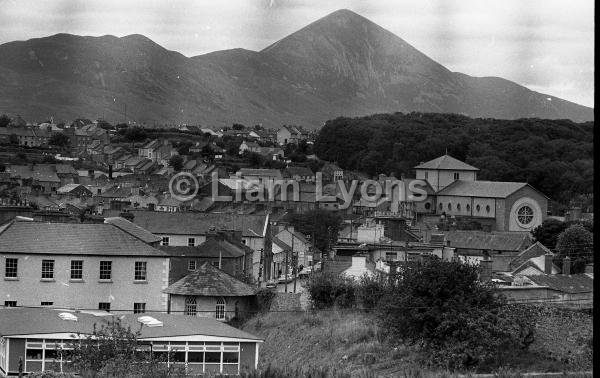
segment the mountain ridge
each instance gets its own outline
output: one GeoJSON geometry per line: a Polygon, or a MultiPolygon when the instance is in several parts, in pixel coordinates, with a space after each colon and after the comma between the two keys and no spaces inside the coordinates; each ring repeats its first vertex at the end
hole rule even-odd
{"type": "Polygon", "coordinates": [[[49,117],[71,119],[83,116],[118,122],[128,120],[149,123],[187,123],[211,126],[225,126],[235,122],[271,126],[293,123],[315,129],[329,119],[339,116],[358,116],[384,112],[409,111],[456,113],[476,117],[503,118],[567,118],[577,121],[593,120],[593,109],[551,96],[532,91],[521,85],[498,77],[475,77],[449,70],[386,29],[349,10],[338,10],[315,21],[259,51],[237,48],[188,57],[176,51],[168,50],[140,33],[117,37],[110,35],[94,37],[60,33],[52,36],[0,44],[0,81],[7,83],[0,97],[0,112],[19,114],[26,119],[41,121],[49,117]]]}

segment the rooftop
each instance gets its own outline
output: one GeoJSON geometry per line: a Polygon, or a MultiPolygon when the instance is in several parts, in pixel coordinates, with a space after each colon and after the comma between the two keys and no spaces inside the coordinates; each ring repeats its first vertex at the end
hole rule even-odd
{"type": "MultiPolygon", "coordinates": [[[[115,318],[116,314],[87,311],[74,312],[76,311],[36,308],[17,308],[0,309],[0,336],[7,336],[62,333],[70,333],[91,334],[95,325],[100,326],[115,318]],[[70,320],[63,320],[58,314],[69,313],[76,317],[76,321],[70,320]]],[[[167,337],[181,337],[198,335],[220,337],[231,339],[263,342],[260,338],[230,326],[213,318],[185,316],[180,315],[148,312],[143,314],[119,314],[118,317],[124,327],[130,326],[134,330],[140,329],[141,322],[139,318],[143,316],[149,316],[161,322],[163,326],[142,326],[139,339],[167,337]]]]}
{"type": "Polygon", "coordinates": [[[237,258],[245,256],[245,252],[244,247],[237,245],[226,240],[218,240],[214,238],[209,238],[204,242],[197,246],[160,246],[159,248],[170,256],[177,257],[190,257],[223,258],[237,258]]]}
{"type": "Polygon", "coordinates": [[[67,255],[138,256],[166,256],[165,252],[158,250],[147,244],[141,239],[127,232],[113,224],[104,223],[57,223],[26,221],[15,219],[2,226],[0,230],[0,253],[48,254],[67,255]]]}
{"type": "Polygon", "coordinates": [[[164,293],[180,295],[219,296],[250,296],[255,295],[256,289],[206,262],[196,270],[171,285],[163,291],[164,293]]]}
{"type": "Polygon", "coordinates": [[[480,181],[473,181],[457,180],[436,193],[438,196],[443,195],[453,196],[472,197],[499,198],[505,198],[519,190],[530,185],[526,183],[512,182],[480,181]]]}
{"type": "Polygon", "coordinates": [[[452,157],[448,155],[444,155],[442,156],[424,163],[422,163],[414,167],[416,169],[442,170],[451,170],[474,171],[479,171],[479,169],[472,166],[452,157]]]}
{"type": "Polygon", "coordinates": [[[446,240],[450,241],[450,247],[462,249],[505,251],[519,252],[530,244],[531,237],[526,233],[504,232],[500,232],[466,231],[450,231],[445,233],[446,240]]]}
{"type": "Polygon", "coordinates": [[[155,234],[194,235],[206,235],[212,227],[219,229],[226,229],[241,230],[243,236],[250,237],[262,237],[266,231],[267,219],[267,215],[265,215],[206,213],[187,212],[175,213],[161,212],[138,210],[132,210],[131,212],[134,216],[133,222],[143,228],[155,234]]]}
{"type": "Polygon", "coordinates": [[[545,286],[557,291],[573,294],[593,292],[593,273],[586,273],[584,274],[576,274],[570,275],[556,274],[548,275],[544,274],[540,275],[530,275],[526,277],[539,286],[545,286]]]}
{"type": "Polygon", "coordinates": [[[147,243],[152,243],[161,241],[163,239],[160,237],[155,235],[122,217],[109,217],[104,219],[104,223],[111,224],[117,227],[123,231],[147,243]]]}

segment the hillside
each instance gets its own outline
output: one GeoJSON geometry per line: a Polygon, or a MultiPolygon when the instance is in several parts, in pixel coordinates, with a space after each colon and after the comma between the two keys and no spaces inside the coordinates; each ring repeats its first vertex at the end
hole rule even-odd
{"type": "MultiPolygon", "coordinates": [[[[385,331],[378,328],[373,315],[351,311],[333,310],[302,313],[271,313],[257,316],[246,323],[242,329],[266,339],[260,348],[259,367],[265,369],[268,365],[293,371],[312,369],[320,373],[312,376],[361,377],[440,377],[455,376],[447,371],[429,370],[419,362],[418,353],[414,347],[399,344],[393,345],[385,339],[385,331]],[[331,375],[321,374],[328,371],[331,375]]],[[[536,339],[528,351],[521,351],[502,369],[505,373],[509,371],[540,371],[587,370],[592,367],[592,352],[590,334],[592,327],[592,316],[573,311],[562,311],[549,308],[539,322],[536,339]]],[[[490,371],[496,371],[498,367],[488,367],[490,371]]]]}
{"type": "Polygon", "coordinates": [[[87,37],[63,34],[0,45],[0,79],[4,84],[0,99],[0,112],[20,114],[27,120],[42,121],[50,117],[69,120],[78,117],[105,118],[112,123],[126,119],[149,123],[191,123],[221,127],[236,122],[269,126],[293,123],[313,128],[320,127],[324,121],[341,115],[352,116],[394,111],[450,112],[478,117],[513,118],[531,117],[548,118],[566,118],[578,121],[593,120],[593,110],[555,97],[535,92],[502,78],[478,78],[452,72],[431,59],[397,36],[354,12],[339,10],[316,21],[259,52],[241,49],[225,50],[189,58],[164,48],[142,35],[87,37]]]}

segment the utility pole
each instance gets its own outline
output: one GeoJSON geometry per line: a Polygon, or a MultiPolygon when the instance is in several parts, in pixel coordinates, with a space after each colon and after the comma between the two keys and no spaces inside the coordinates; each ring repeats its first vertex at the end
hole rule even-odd
{"type": "Polygon", "coordinates": [[[261,247],[260,252],[259,268],[258,275],[258,288],[262,287],[261,286],[261,282],[262,274],[264,259],[264,249],[262,248],[261,247]]]}
{"type": "Polygon", "coordinates": [[[296,293],[297,270],[298,262],[298,257],[297,255],[294,259],[294,235],[295,234],[291,233],[292,241],[291,245],[292,249],[292,261],[294,266],[293,267],[294,277],[293,292],[296,293]]]}
{"type": "Polygon", "coordinates": [[[287,283],[288,275],[288,257],[289,251],[286,247],[285,269],[284,283],[285,285],[285,293],[289,292],[288,291],[288,281],[287,283]]]}

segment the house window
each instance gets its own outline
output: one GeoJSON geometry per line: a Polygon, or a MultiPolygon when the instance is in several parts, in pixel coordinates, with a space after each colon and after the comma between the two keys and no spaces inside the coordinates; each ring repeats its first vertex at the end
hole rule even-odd
{"type": "Polygon", "coordinates": [[[15,278],[17,277],[18,269],[18,259],[16,258],[6,258],[5,261],[5,277],[8,278],[15,278]]]}
{"type": "Polygon", "coordinates": [[[457,211],[460,211],[461,209],[461,205],[459,204],[457,204],[457,211]]]}
{"type": "Polygon", "coordinates": [[[428,178],[428,172],[425,172],[424,174],[425,180],[428,180],[429,176],[428,178]]]}
{"type": "Polygon", "coordinates": [[[195,246],[195,238],[188,238],[188,246],[193,246],[191,247],[195,246]]]}
{"type": "Polygon", "coordinates": [[[489,205],[486,205],[486,212],[489,213],[491,209],[489,205]]]}
{"type": "Polygon", "coordinates": [[[54,277],[54,260],[42,260],[42,279],[53,279],[54,277]]]}
{"type": "Polygon", "coordinates": [[[450,212],[452,210],[452,206],[451,203],[448,203],[447,207],[450,212]]]}
{"type": "Polygon", "coordinates": [[[99,302],[98,308],[99,310],[108,311],[106,312],[110,311],[111,304],[108,302],[99,302]]]}
{"type": "Polygon", "coordinates": [[[43,301],[42,303],[41,301],[41,306],[53,306],[53,302],[47,301],[43,301]]]}
{"type": "Polygon", "coordinates": [[[134,314],[137,313],[145,313],[146,305],[146,303],[134,303],[134,314]]]}
{"type": "Polygon", "coordinates": [[[197,314],[197,307],[196,298],[194,297],[187,297],[185,301],[185,315],[194,316],[198,315],[197,314]]]}
{"type": "Polygon", "coordinates": [[[441,202],[439,205],[439,210],[442,211],[443,209],[443,205],[441,202]]]}
{"type": "Polygon", "coordinates": [[[162,242],[160,243],[164,246],[168,246],[169,244],[169,237],[162,237],[162,242]]]}
{"type": "Polygon", "coordinates": [[[193,271],[196,270],[197,266],[197,264],[196,260],[189,260],[188,263],[188,269],[189,271],[193,271]]]}
{"type": "Polygon", "coordinates": [[[476,211],[479,212],[480,212],[481,209],[479,204],[477,205],[476,206],[476,211]]]}
{"type": "Polygon", "coordinates": [[[70,278],[73,279],[82,279],[83,267],[83,261],[81,260],[72,260],[71,263],[70,278]]]}
{"type": "Polygon", "coordinates": [[[470,206],[468,203],[466,206],[466,211],[469,212],[470,210],[470,206]]]}
{"type": "Polygon", "coordinates": [[[134,273],[134,280],[137,281],[145,281],[147,278],[147,262],[143,261],[137,261],[135,262],[134,273]]]}
{"type": "Polygon", "coordinates": [[[112,277],[112,261],[100,261],[100,280],[110,280],[112,277]]]}
{"type": "Polygon", "coordinates": [[[16,307],[17,305],[17,301],[5,301],[4,304],[5,307],[16,307]]]}
{"type": "Polygon", "coordinates": [[[454,175],[454,180],[459,180],[460,178],[460,174],[457,172],[455,172],[454,175]]]}
{"type": "Polygon", "coordinates": [[[431,209],[431,205],[428,201],[427,203],[425,203],[424,207],[426,210],[430,210],[431,209]]]}
{"type": "Polygon", "coordinates": [[[215,314],[215,318],[221,320],[225,319],[225,301],[222,297],[217,299],[216,310],[215,314]]]}

